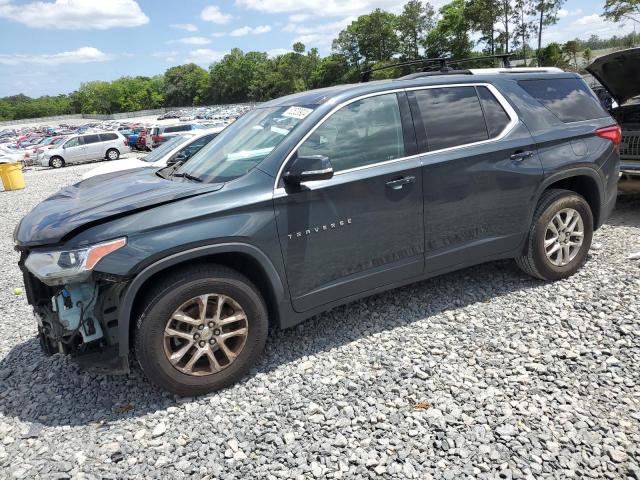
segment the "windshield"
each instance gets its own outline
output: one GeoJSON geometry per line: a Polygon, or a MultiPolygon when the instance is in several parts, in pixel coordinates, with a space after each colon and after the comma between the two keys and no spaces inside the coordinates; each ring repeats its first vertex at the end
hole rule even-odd
{"type": "Polygon", "coordinates": [[[155,149],[151,153],[139,158],[146,162],[154,162],[161,159],[169,152],[181,144],[184,143],[192,137],[190,136],[179,135],[174,137],[173,137],[168,140],[155,149]]]}
{"type": "Polygon", "coordinates": [[[181,166],[174,175],[179,176],[196,178],[205,182],[222,182],[229,181],[244,175],[254,167],[264,160],[301,121],[312,112],[312,108],[302,107],[283,107],[259,108],[249,112],[225,129],[213,140],[192,157],[189,162],[181,166]]]}

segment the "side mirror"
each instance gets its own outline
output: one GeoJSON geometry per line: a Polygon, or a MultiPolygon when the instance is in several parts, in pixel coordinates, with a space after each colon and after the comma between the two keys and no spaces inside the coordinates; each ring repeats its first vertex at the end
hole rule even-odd
{"type": "Polygon", "coordinates": [[[334,172],[330,161],[328,157],[321,155],[312,155],[310,156],[302,156],[295,158],[288,168],[283,174],[283,179],[287,184],[294,185],[298,185],[304,182],[311,181],[325,180],[333,177],[334,172]]]}

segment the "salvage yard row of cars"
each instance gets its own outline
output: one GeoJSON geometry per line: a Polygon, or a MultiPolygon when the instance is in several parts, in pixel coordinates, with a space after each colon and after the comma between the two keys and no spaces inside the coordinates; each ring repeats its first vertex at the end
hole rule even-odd
{"type": "Polygon", "coordinates": [[[53,168],[60,168],[68,164],[101,159],[115,161],[122,155],[131,151],[150,151],[175,138],[207,138],[202,135],[184,135],[190,132],[217,132],[251,109],[251,105],[233,105],[235,106],[193,109],[189,116],[185,111],[177,112],[169,112],[157,119],[162,120],[173,118],[178,115],[180,120],[195,119],[173,124],[158,125],[127,121],[90,122],[80,125],[72,125],[65,123],[54,126],[27,127],[20,129],[8,129],[0,130],[0,163],[13,163],[20,162],[26,166],[35,165],[53,168]]]}

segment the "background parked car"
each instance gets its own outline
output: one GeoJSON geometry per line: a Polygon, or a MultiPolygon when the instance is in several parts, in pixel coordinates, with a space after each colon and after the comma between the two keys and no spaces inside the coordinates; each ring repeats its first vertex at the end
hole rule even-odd
{"type": "Polygon", "coordinates": [[[155,148],[170,138],[174,137],[182,133],[196,129],[200,127],[197,123],[185,123],[183,124],[177,124],[161,126],[156,126],[151,129],[151,139],[152,141],[151,148],[155,148]]]}
{"type": "Polygon", "coordinates": [[[104,158],[111,160],[117,160],[120,156],[121,152],[127,151],[127,141],[119,132],[103,132],[101,133],[95,133],[71,136],[67,141],[53,148],[45,150],[45,154],[41,160],[41,165],[55,168],[59,168],[69,163],[76,163],[88,160],[94,160],[104,158]]]}

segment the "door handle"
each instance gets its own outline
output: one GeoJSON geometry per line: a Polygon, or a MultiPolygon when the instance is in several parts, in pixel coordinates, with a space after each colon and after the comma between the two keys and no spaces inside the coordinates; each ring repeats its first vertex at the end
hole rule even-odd
{"type": "Polygon", "coordinates": [[[511,160],[520,161],[521,161],[532,156],[534,152],[530,151],[517,151],[511,155],[510,158],[511,160]]]}
{"type": "Polygon", "coordinates": [[[404,177],[394,180],[390,181],[386,183],[386,186],[394,190],[399,190],[403,188],[403,186],[411,183],[415,182],[415,177],[413,176],[406,176],[408,177],[404,177]]]}

